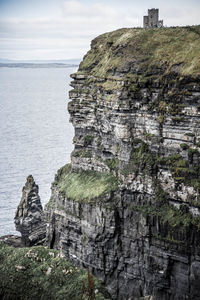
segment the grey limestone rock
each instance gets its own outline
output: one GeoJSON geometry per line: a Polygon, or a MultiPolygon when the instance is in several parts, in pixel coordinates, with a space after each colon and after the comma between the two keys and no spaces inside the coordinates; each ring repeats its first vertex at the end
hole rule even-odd
{"type": "Polygon", "coordinates": [[[92,42],[91,49],[84,58],[77,73],[72,75],[72,89],[68,106],[71,121],[75,129],[74,150],[71,155],[71,167],[63,167],[58,173],[52,187],[51,199],[46,208],[47,230],[47,244],[52,248],[59,249],[77,265],[87,268],[95,275],[103,280],[108,290],[114,299],[123,300],[149,299],[164,300],[200,300],[200,173],[199,169],[200,159],[200,73],[197,65],[184,61],[179,47],[172,57],[162,55],[158,57],[158,53],[165,53],[171,38],[183,32],[184,37],[180,42],[185,45],[185,35],[190,39],[200,28],[170,28],[161,30],[123,29],[100,36],[92,42]],[[95,198],[94,188],[105,191],[105,180],[103,186],[94,178],[107,173],[117,177],[118,184],[114,189],[95,198]],[[93,190],[94,197],[89,199],[86,195],[93,190]],[[144,47],[144,43],[154,46],[148,49],[144,47]],[[76,195],[80,192],[84,193],[82,199],[76,195]],[[159,39],[154,40],[156,34],[159,39]],[[161,43],[158,35],[162,37],[161,43]]]}
{"type": "Polygon", "coordinates": [[[25,185],[22,190],[22,197],[17,209],[14,220],[15,222],[16,230],[20,232],[22,236],[22,240],[25,246],[40,245],[44,243],[46,234],[46,223],[45,223],[43,210],[38,192],[38,188],[31,174],[27,178],[25,185]]]}

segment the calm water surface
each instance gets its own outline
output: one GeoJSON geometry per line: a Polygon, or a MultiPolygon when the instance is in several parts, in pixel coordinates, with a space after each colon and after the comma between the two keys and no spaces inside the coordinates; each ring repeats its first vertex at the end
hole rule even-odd
{"type": "Polygon", "coordinates": [[[21,198],[21,191],[28,175],[32,174],[39,187],[40,196],[43,204],[48,202],[50,195],[50,186],[56,172],[60,167],[69,162],[72,149],[72,140],[74,133],[72,125],[69,122],[69,116],[67,110],[68,95],[70,78],[69,75],[77,70],[74,68],[65,68],[61,69],[51,68],[26,69],[20,68],[0,68],[0,175],[0,235],[16,233],[13,220],[16,208],[21,198]]]}

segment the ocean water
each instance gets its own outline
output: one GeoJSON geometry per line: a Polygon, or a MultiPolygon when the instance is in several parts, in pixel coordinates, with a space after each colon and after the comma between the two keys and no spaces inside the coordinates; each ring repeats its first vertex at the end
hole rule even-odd
{"type": "Polygon", "coordinates": [[[17,206],[21,198],[21,192],[27,176],[32,174],[36,182],[39,186],[39,193],[43,205],[48,202],[50,195],[50,187],[56,172],[59,168],[70,161],[70,154],[73,148],[72,141],[74,133],[72,125],[69,122],[69,115],[67,111],[67,107],[70,78],[70,74],[76,71],[76,68],[68,68],[0,68],[0,235],[11,234],[16,234],[15,228],[13,220],[17,206]]]}

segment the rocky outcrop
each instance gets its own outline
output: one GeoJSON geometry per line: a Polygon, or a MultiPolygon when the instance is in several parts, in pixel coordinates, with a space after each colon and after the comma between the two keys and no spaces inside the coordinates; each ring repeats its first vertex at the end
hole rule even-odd
{"type": "Polygon", "coordinates": [[[114,299],[130,300],[153,295],[157,300],[180,300],[185,299],[196,300],[200,298],[200,289],[198,285],[200,278],[200,176],[199,164],[200,160],[200,69],[199,44],[200,26],[195,27],[152,29],[123,29],[100,36],[92,42],[91,49],[84,58],[77,73],[71,75],[73,79],[69,105],[70,119],[75,129],[74,150],[71,155],[71,164],[59,169],[52,187],[52,196],[46,208],[47,228],[47,242],[50,247],[59,249],[76,264],[90,269],[98,278],[102,279],[114,299]]]}
{"type": "Polygon", "coordinates": [[[1,243],[17,248],[21,248],[25,246],[23,240],[22,242],[22,238],[20,236],[12,235],[4,235],[6,236],[1,236],[0,239],[0,245],[1,243]]]}
{"type": "Polygon", "coordinates": [[[46,223],[45,223],[43,210],[38,192],[38,186],[36,185],[32,175],[28,175],[25,185],[22,190],[22,197],[17,209],[15,216],[15,220],[16,230],[20,232],[22,236],[22,240],[25,246],[40,245],[44,243],[46,234],[46,223]]]}

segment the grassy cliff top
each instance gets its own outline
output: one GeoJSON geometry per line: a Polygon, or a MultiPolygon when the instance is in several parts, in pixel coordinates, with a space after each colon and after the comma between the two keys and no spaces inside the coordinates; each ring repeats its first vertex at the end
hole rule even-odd
{"type": "Polygon", "coordinates": [[[123,74],[136,74],[145,76],[149,76],[152,74],[168,74],[172,72],[177,72],[182,75],[195,76],[200,75],[200,26],[189,26],[187,27],[177,27],[154,29],[144,29],[140,28],[126,29],[121,29],[108,33],[102,35],[94,39],[91,44],[91,49],[85,56],[79,68],[80,72],[86,73],[96,76],[102,77],[121,73],[121,77],[127,76],[123,74]]]}

